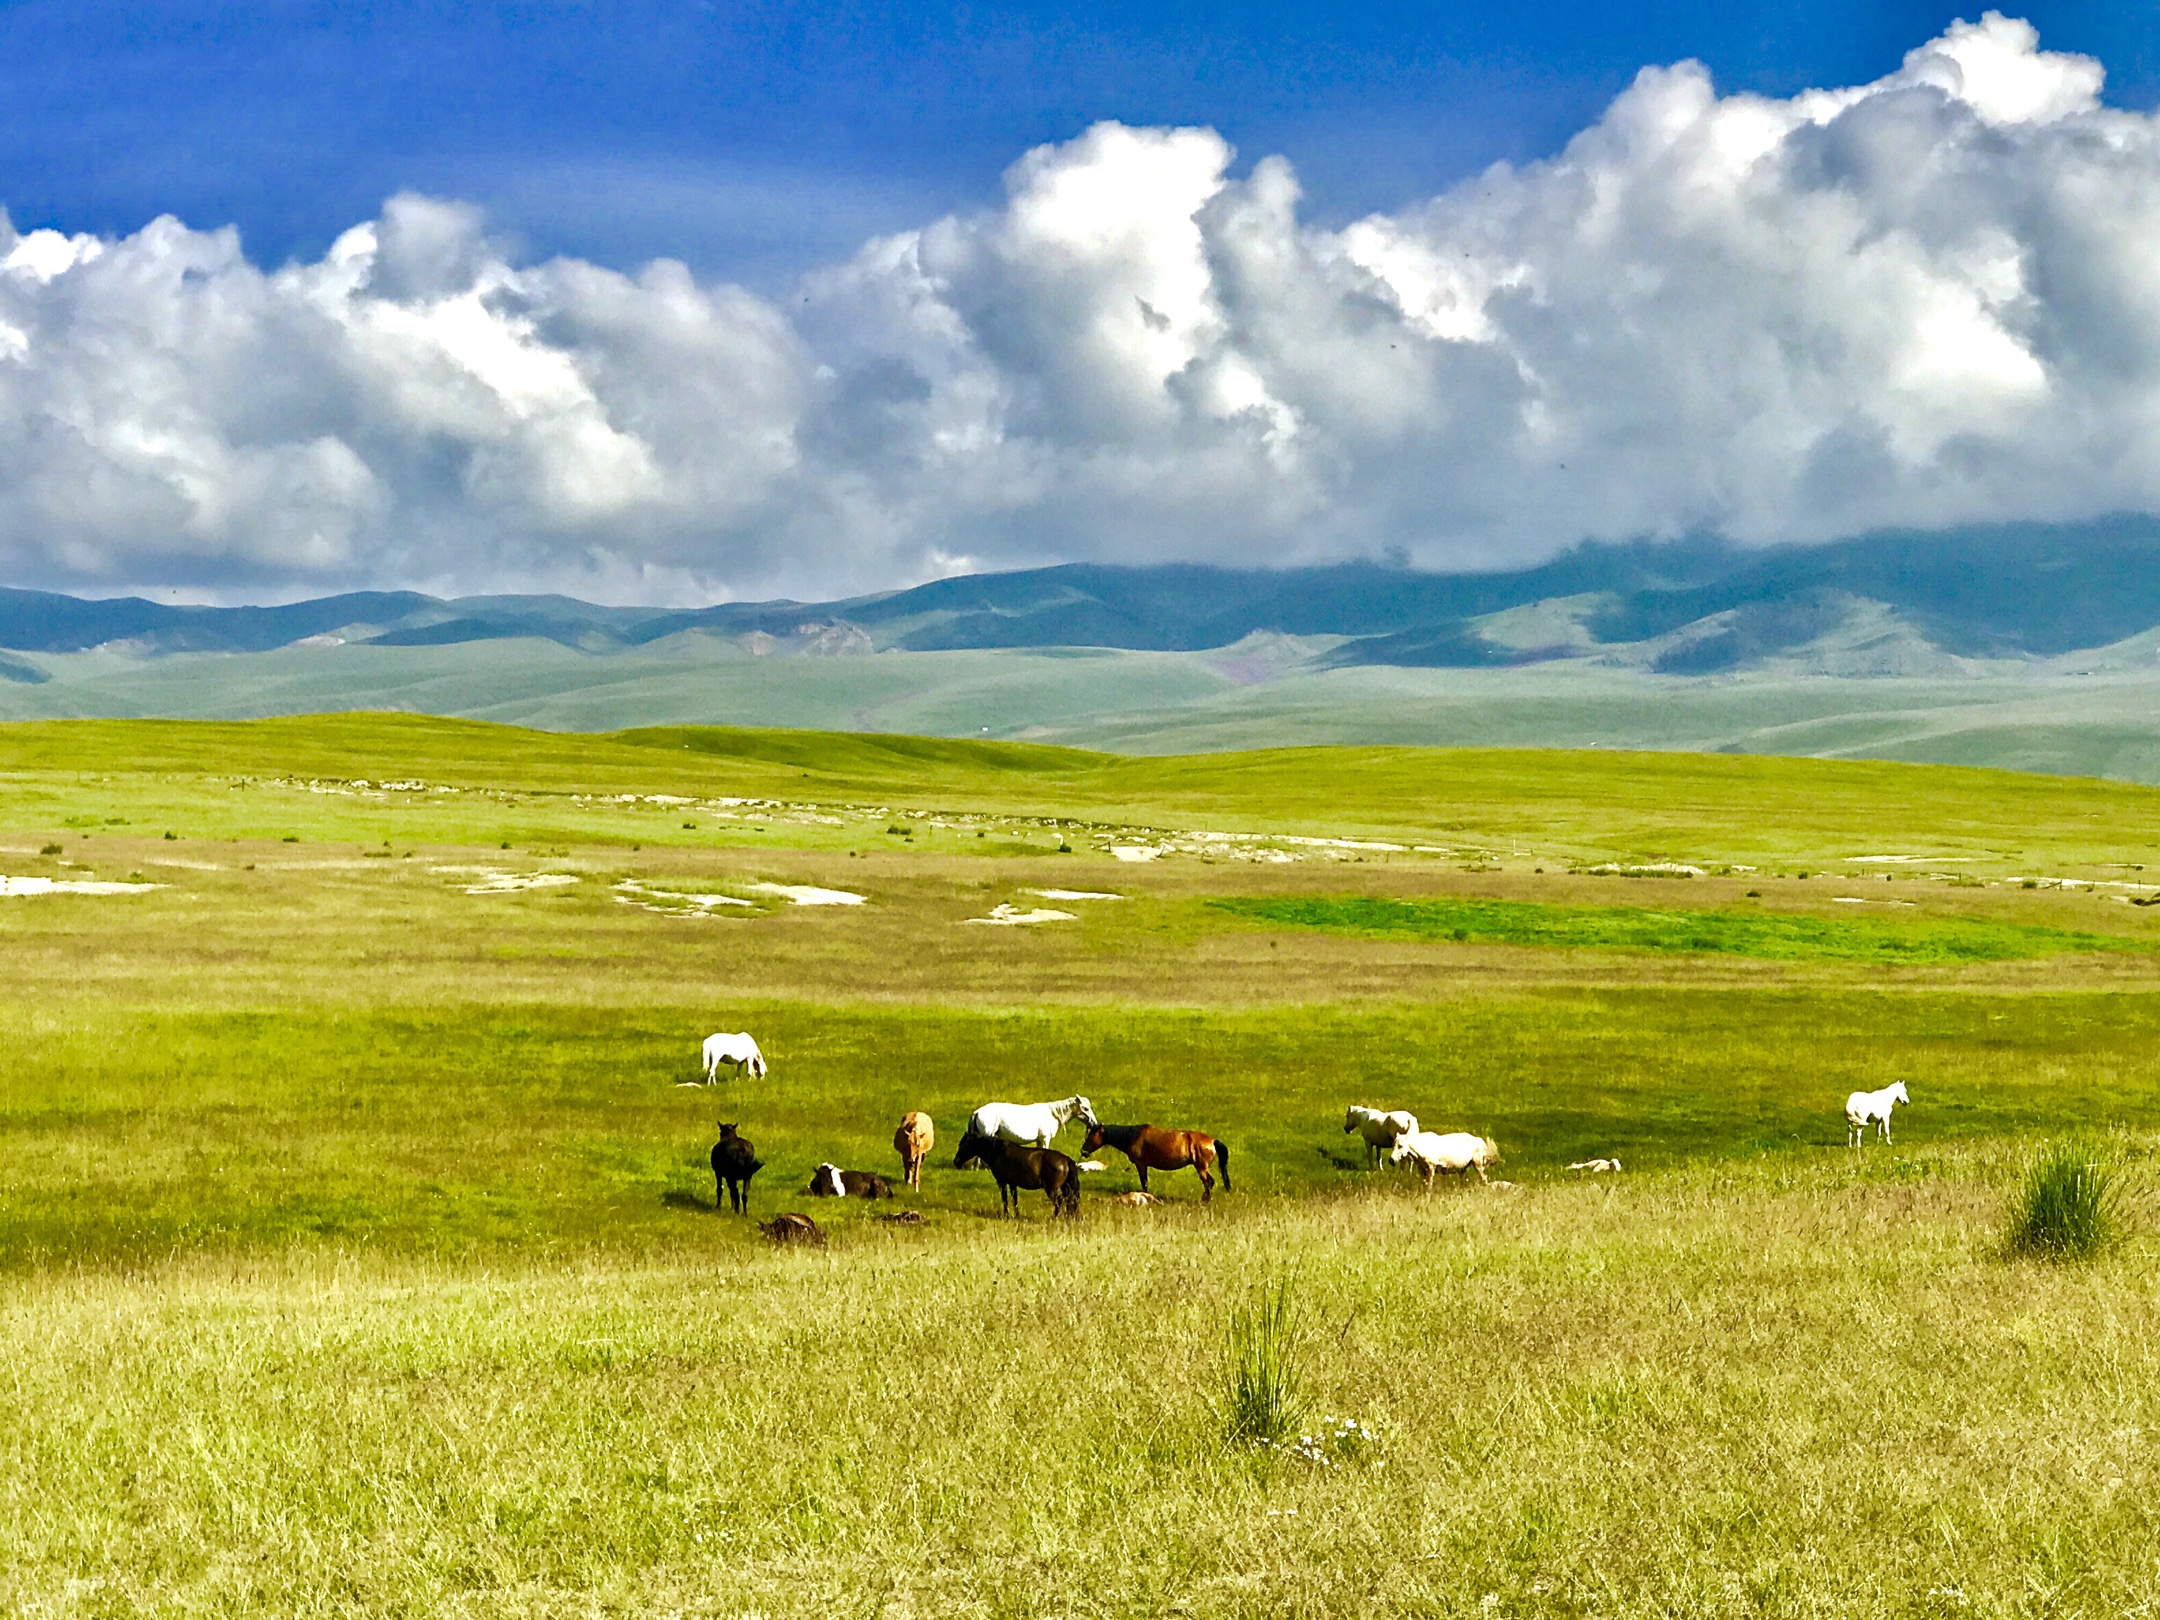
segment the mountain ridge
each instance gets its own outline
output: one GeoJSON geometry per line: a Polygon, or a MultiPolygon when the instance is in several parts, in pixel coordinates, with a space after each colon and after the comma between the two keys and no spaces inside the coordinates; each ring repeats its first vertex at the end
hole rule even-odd
{"type": "MultiPolygon", "coordinates": [[[[1190,564],[1075,564],[941,579],[908,589],[819,602],[782,599],[673,609],[597,605],[562,596],[435,597],[412,591],[343,593],[279,606],[181,607],[134,597],[100,599],[0,588],[0,651],[52,655],[116,646],[145,654],[268,651],[324,638],[410,648],[533,637],[598,655],[693,631],[728,638],[768,637],[764,651],[797,647],[921,651],[1072,647],[1185,652],[1225,648],[1253,634],[1340,638],[1321,658],[1325,666],[1497,667],[1650,648],[1653,672],[1697,676],[1753,667],[1831,634],[1862,604],[1888,610],[1940,651],[1957,658],[2035,659],[2110,645],[2160,624],[2160,520],[2128,516],[2079,525],[2024,524],[1753,549],[1708,540],[1586,544],[1530,569],[1438,574],[1365,561],[1275,571],[1190,564]],[[1585,604],[1564,641],[1530,646],[1490,632],[1492,617],[1555,603],[1585,604]]],[[[9,679],[36,680],[36,666],[10,658],[9,679]]]]}

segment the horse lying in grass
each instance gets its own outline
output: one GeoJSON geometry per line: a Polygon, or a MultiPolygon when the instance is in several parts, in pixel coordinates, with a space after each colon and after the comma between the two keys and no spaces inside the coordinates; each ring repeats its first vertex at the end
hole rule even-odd
{"type": "Polygon", "coordinates": [[[845,1170],[827,1161],[819,1165],[805,1189],[812,1196],[835,1197],[853,1197],[865,1199],[887,1199],[894,1196],[891,1184],[883,1177],[873,1172],[845,1170]]]}
{"type": "Polygon", "coordinates": [[[988,1169],[999,1186],[1001,1216],[1018,1213],[1021,1190],[1044,1191],[1055,1214],[1076,1219],[1079,1213],[1079,1169],[1067,1155],[1051,1149],[1021,1146],[971,1131],[963,1140],[953,1163],[956,1170],[979,1166],[988,1169]]]}
{"type": "Polygon", "coordinates": [[[1886,1088],[1872,1092],[1854,1092],[1846,1100],[1845,1115],[1849,1130],[1849,1146],[1859,1147],[1864,1139],[1867,1125],[1872,1122],[1877,1126],[1881,1142],[1887,1145],[1892,1141],[1890,1127],[1892,1111],[1897,1104],[1911,1104],[1904,1083],[1897,1082],[1886,1088]]]}
{"type": "Polygon", "coordinates": [[[770,1240],[779,1244],[804,1244],[821,1247],[825,1245],[825,1235],[811,1218],[801,1213],[786,1213],[760,1225],[759,1230],[770,1240]]]}
{"type": "Polygon", "coordinates": [[[1189,1167],[1197,1170],[1202,1188],[1202,1203],[1210,1202],[1217,1166],[1226,1192],[1231,1190],[1228,1145],[1201,1132],[1155,1127],[1150,1124],[1110,1125],[1098,1122],[1089,1127],[1082,1150],[1090,1154],[1107,1145],[1124,1153],[1134,1165],[1143,1194],[1148,1191],[1149,1170],[1174,1171],[1189,1167]]]}
{"type": "Polygon", "coordinates": [[[1423,1178],[1425,1190],[1429,1194],[1436,1173],[1465,1175],[1474,1168],[1482,1181],[1486,1181],[1485,1167],[1498,1162],[1500,1156],[1496,1143],[1467,1132],[1443,1133],[1420,1131],[1399,1138],[1390,1152],[1389,1163],[1398,1164],[1407,1160],[1415,1164],[1423,1178]]]}
{"type": "Polygon", "coordinates": [[[711,1163],[716,1179],[716,1209],[726,1203],[737,1213],[746,1213],[750,1179],[764,1165],[755,1157],[752,1143],[738,1134],[736,1124],[719,1123],[720,1138],[711,1151],[711,1163]]]}
{"type": "Polygon", "coordinates": [[[1376,1167],[1382,1155],[1392,1148],[1398,1138],[1419,1132],[1419,1124],[1415,1115],[1406,1110],[1383,1111],[1360,1105],[1351,1105],[1347,1110],[1343,1129],[1345,1134],[1358,1133],[1366,1143],[1368,1169],[1376,1167]]]}
{"type": "Polygon", "coordinates": [[[1056,1135],[1076,1116],[1091,1128],[1097,1121],[1089,1098],[1077,1095],[1059,1101],[1035,1104],[988,1103],[978,1108],[969,1119],[966,1133],[1047,1149],[1056,1135]]]}

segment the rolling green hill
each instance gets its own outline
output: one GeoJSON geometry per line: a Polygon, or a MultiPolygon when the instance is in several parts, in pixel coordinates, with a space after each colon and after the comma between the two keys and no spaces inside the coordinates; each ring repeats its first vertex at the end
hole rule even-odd
{"type": "Polygon", "coordinates": [[[1444,576],[1359,564],[1281,572],[1079,566],[942,580],[907,591],[821,604],[766,602],[687,609],[609,608],[558,597],[436,598],[367,592],[271,608],[213,609],[0,590],[0,719],[139,716],[226,718],[393,709],[585,732],[664,724],[783,726],[1061,742],[1141,754],[1321,743],[1658,749],[1906,759],[2160,782],[2160,530],[2128,519],[2069,528],[2035,526],[1744,552],[1716,544],[1587,546],[1533,570],[1444,576]]]}

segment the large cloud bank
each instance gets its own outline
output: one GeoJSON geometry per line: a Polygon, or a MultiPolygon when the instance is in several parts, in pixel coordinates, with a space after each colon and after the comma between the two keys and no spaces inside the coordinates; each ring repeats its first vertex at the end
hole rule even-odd
{"type": "Polygon", "coordinates": [[[2028,25],[1992,14],[1916,49],[1888,79],[1784,100],[1718,95],[1699,65],[1651,69],[1552,161],[1491,171],[1407,212],[1326,231],[1301,222],[1295,174],[1274,157],[1233,178],[1231,149],[1212,131],[1103,125],[1016,163],[1002,208],[877,241],[774,302],[659,261],[631,275],[572,260],[515,263],[464,205],[402,196],[316,262],[263,270],[234,236],[162,219],[120,241],[0,228],[0,579],[66,585],[189,585],[240,592],[408,582],[446,588],[552,587],[626,599],[867,589],[960,569],[1078,558],[1273,563],[1395,551],[1436,567],[1524,562],[1584,538],[1715,532],[1748,541],[1818,538],[1888,527],[2160,509],[2160,119],[2102,107],[2098,63],[2042,50],[2028,25]]]}

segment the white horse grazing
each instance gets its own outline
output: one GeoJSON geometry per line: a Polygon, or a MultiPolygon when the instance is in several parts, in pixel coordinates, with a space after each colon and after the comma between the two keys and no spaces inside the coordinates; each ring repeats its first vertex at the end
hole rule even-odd
{"type": "Polygon", "coordinates": [[[715,1083],[722,1064],[733,1065],[738,1079],[746,1072],[753,1078],[763,1079],[767,1072],[766,1060],[754,1039],[746,1032],[712,1034],[703,1041],[701,1050],[705,1085],[715,1083]]]}
{"type": "Polygon", "coordinates": [[[1890,1121],[1894,1105],[1911,1103],[1903,1082],[1897,1082],[1886,1088],[1872,1092],[1854,1092],[1846,1100],[1845,1115],[1849,1129],[1849,1145],[1857,1147],[1862,1143],[1867,1125],[1871,1122],[1877,1125],[1881,1141],[1888,1145],[1891,1141],[1890,1121]]]}
{"type": "Polygon", "coordinates": [[[1061,1129],[1075,1117],[1092,1128],[1097,1122],[1090,1099],[1077,1095],[1059,1101],[1024,1105],[995,1102],[983,1105],[970,1116],[966,1134],[990,1137],[1046,1149],[1061,1129]]]}
{"type": "Polygon", "coordinates": [[[1499,1151],[1495,1142],[1466,1132],[1440,1133],[1421,1131],[1402,1136],[1395,1143],[1389,1154],[1390,1163],[1413,1162],[1423,1177],[1425,1189],[1429,1194],[1436,1172],[1465,1175],[1474,1168],[1482,1183],[1486,1181],[1485,1168],[1499,1161],[1499,1151]]]}
{"type": "Polygon", "coordinates": [[[1388,1151],[1398,1138],[1417,1133],[1420,1127],[1415,1115],[1406,1110],[1384,1111],[1352,1104],[1347,1110],[1343,1128],[1345,1135],[1355,1132],[1361,1135],[1367,1147],[1367,1161],[1369,1170],[1377,1165],[1382,1154],[1388,1151]]]}

